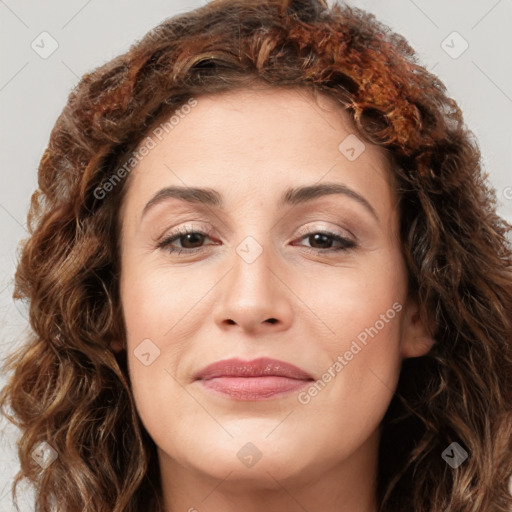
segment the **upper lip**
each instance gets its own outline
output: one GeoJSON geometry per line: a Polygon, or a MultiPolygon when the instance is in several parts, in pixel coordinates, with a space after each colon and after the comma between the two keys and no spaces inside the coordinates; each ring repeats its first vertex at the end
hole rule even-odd
{"type": "Polygon", "coordinates": [[[305,371],[292,364],[278,360],[264,357],[248,361],[234,358],[218,361],[208,365],[195,374],[194,380],[206,380],[221,377],[250,377],[277,376],[303,380],[313,380],[312,376],[305,371]]]}

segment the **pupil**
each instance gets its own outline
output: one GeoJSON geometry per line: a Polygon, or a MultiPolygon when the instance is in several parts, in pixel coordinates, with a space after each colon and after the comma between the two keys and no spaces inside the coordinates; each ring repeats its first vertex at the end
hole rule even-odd
{"type": "Polygon", "coordinates": [[[318,243],[323,244],[327,243],[330,248],[330,238],[329,236],[324,234],[319,233],[317,234],[311,236],[311,237],[314,241],[312,244],[310,240],[310,244],[313,245],[314,243],[318,243]]]}
{"type": "Polygon", "coordinates": [[[187,243],[188,244],[200,243],[202,240],[202,235],[198,233],[191,233],[184,235],[182,238],[182,246],[185,248],[195,248],[193,247],[188,247],[187,243]],[[185,241],[185,243],[183,243],[183,238],[185,241]],[[194,238],[196,239],[194,242],[194,238]]]}

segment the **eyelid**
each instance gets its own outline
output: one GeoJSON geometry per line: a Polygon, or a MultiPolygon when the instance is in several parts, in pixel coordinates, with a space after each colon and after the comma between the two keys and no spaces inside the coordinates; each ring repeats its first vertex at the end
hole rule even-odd
{"type": "MultiPolygon", "coordinates": [[[[311,226],[310,228],[304,227],[300,228],[292,241],[300,241],[314,234],[322,234],[338,242],[342,246],[337,248],[317,249],[301,245],[298,246],[303,250],[317,255],[326,255],[334,253],[348,253],[358,248],[359,244],[356,238],[352,236],[347,236],[334,230],[311,226]]],[[[213,239],[211,228],[203,229],[190,225],[184,225],[172,231],[159,240],[157,244],[157,249],[165,250],[172,254],[179,255],[183,253],[189,255],[197,254],[202,252],[212,245],[219,245],[214,243],[195,248],[171,248],[174,242],[184,236],[191,233],[197,233],[207,238],[213,239]]]]}
{"type": "Polygon", "coordinates": [[[199,232],[209,236],[212,236],[214,232],[212,228],[204,225],[196,225],[188,223],[180,226],[169,230],[165,230],[160,236],[156,237],[155,242],[161,241],[178,235],[185,234],[192,231],[195,232],[199,232]]]}
{"type": "MultiPolygon", "coordinates": [[[[298,229],[293,239],[315,233],[323,232],[335,235],[344,238],[348,238],[356,243],[357,237],[347,230],[338,231],[340,230],[329,227],[321,227],[313,225],[309,224],[298,229]]],[[[186,234],[192,231],[199,232],[208,236],[208,237],[212,237],[215,231],[210,227],[206,227],[203,225],[199,225],[199,226],[187,223],[187,224],[179,226],[178,228],[172,230],[167,234],[163,234],[157,238],[157,241],[161,241],[182,234],[186,234]]]]}
{"type": "Polygon", "coordinates": [[[308,235],[312,233],[323,232],[335,235],[344,238],[349,239],[354,242],[357,242],[357,238],[352,233],[347,230],[340,231],[341,228],[321,227],[314,225],[309,224],[300,228],[297,233],[298,236],[304,236],[308,235]]]}

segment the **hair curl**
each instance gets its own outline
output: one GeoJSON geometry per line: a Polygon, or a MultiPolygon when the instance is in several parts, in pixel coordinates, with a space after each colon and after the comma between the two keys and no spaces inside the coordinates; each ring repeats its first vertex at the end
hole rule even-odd
{"type": "Polygon", "coordinates": [[[512,252],[507,236],[512,227],[497,215],[496,196],[481,168],[479,148],[463,122],[461,111],[438,78],[419,65],[415,53],[403,38],[362,10],[338,5],[329,8],[323,0],[221,0],[166,20],[121,55],[82,77],[56,123],[39,166],[39,189],[33,193],[28,219],[30,238],[24,240],[15,279],[14,299],[25,299],[30,307],[31,338],[9,358],[6,368],[13,373],[0,398],[3,411],[21,430],[19,453],[21,468],[12,487],[14,499],[18,482],[26,477],[35,485],[37,510],[116,512],[159,509],[162,505],[155,446],[136,414],[124,353],[113,353],[110,341],[124,338],[125,330],[119,295],[119,211],[127,180],[116,185],[105,200],[93,193],[126,159],[153,127],[192,97],[263,83],[273,87],[295,87],[326,94],[336,99],[351,116],[361,136],[385,149],[392,164],[399,202],[401,240],[409,274],[410,291],[419,299],[421,317],[433,330],[436,342],[428,356],[404,360],[397,389],[381,426],[378,489],[379,512],[509,512],[512,500],[508,485],[512,470],[512,252]],[[47,440],[59,457],[44,471],[30,458],[35,445],[47,440]],[[465,464],[451,470],[440,454],[455,440],[470,454],[465,464]]]}

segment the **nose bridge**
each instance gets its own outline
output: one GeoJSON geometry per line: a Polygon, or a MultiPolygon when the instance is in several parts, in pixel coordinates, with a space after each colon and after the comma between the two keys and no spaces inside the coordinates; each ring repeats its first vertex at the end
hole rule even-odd
{"type": "Polygon", "coordinates": [[[270,271],[275,258],[273,257],[270,237],[263,237],[260,232],[258,235],[247,235],[235,248],[235,254],[233,254],[233,268],[231,278],[234,286],[239,287],[246,301],[245,296],[256,298],[260,294],[271,296],[276,283],[270,281],[276,277],[270,271]]]}
{"type": "Polygon", "coordinates": [[[262,229],[258,229],[257,234],[247,236],[235,247],[230,259],[231,270],[224,281],[222,292],[216,301],[215,321],[222,326],[237,324],[241,328],[248,331],[253,331],[259,328],[284,328],[290,324],[292,317],[292,307],[290,302],[291,296],[279,278],[278,256],[274,252],[270,235],[262,229]]]}

